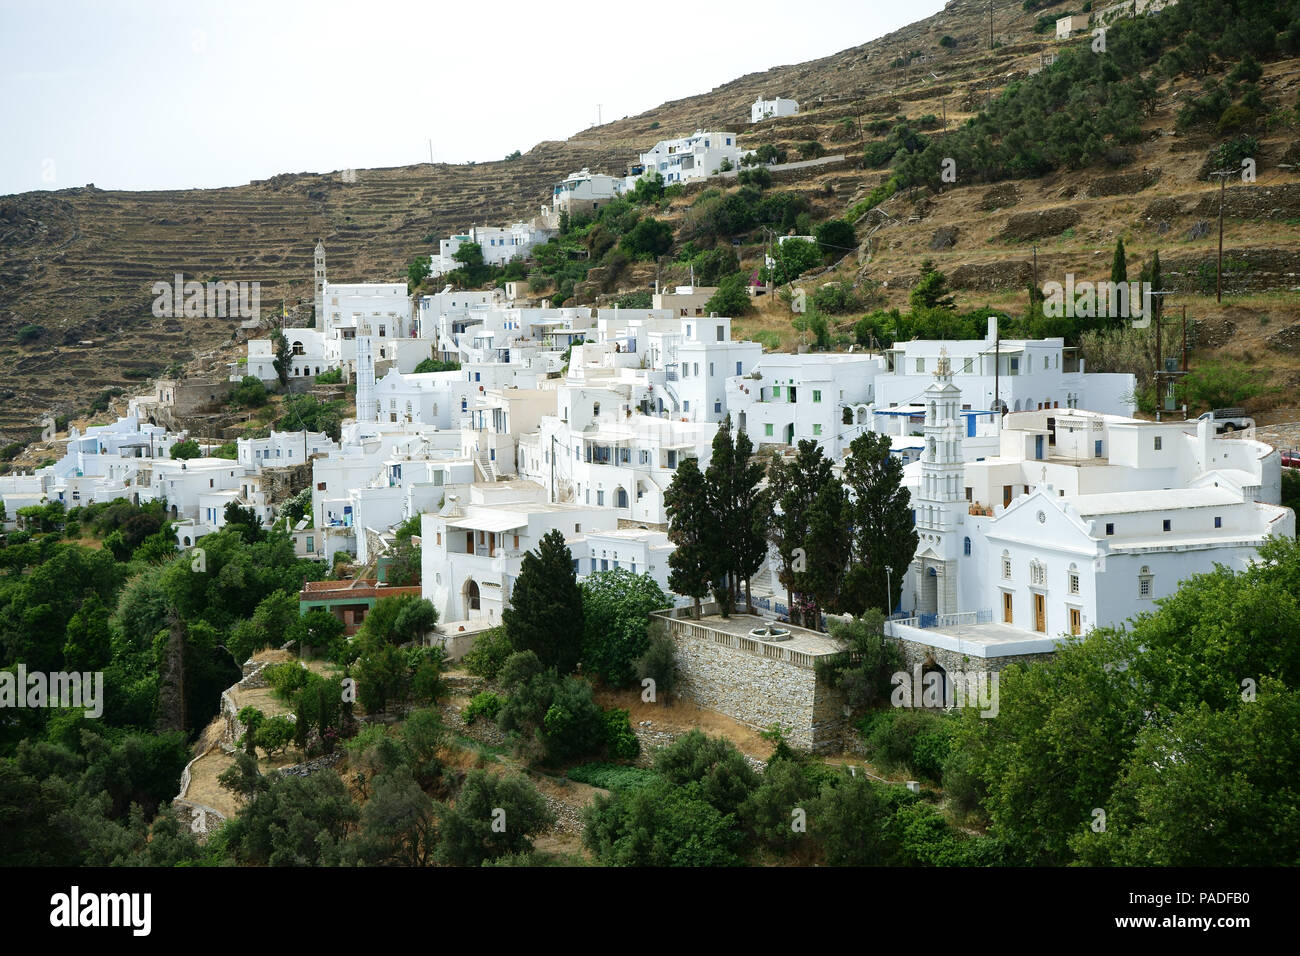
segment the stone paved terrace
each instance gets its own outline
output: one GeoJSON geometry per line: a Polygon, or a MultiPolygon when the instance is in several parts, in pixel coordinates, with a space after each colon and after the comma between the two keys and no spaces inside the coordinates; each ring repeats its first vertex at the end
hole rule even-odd
{"type": "Polygon", "coordinates": [[[730,618],[724,618],[712,610],[716,605],[704,605],[704,616],[698,621],[693,618],[691,608],[687,607],[656,613],[667,621],[670,633],[683,634],[712,641],[754,655],[787,662],[799,667],[812,668],[815,658],[839,652],[845,648],[826,634],[783,623],[777,624],[768,618],[742,613],[733,613],[730,618]],[[750,637],[751,629],[777,626],[790,632],[790,638],[777,641],[750,637]]]}

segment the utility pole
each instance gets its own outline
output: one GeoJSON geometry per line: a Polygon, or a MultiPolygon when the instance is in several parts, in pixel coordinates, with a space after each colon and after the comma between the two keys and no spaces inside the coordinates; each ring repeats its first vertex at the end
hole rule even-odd
{"type": "Polygon", "coordinates": [[[989,38],[990,50],[992,50],[994,42],[993,23],[993,0],[989,0],[989,38]]]}
{"type": "Polygon", "coordinates": [[[430,160],[431,167],[434,163],[433,157],[432,142],[431,137],[428,141],[430,160]]]}
{"type": "Polygon", "coordinates": [[[1039,288],[1038,277],[1037,249],[1036,244],[1033,247],[1033,282],[1035,291],[1039,288]]]}
{"type": "Polygon", "coordinates": [[[1184,304],[1182,308],[1182,370],[1185,374],[1188,370],[1187,353],[1187,322],[1186,305],[1184,304]]]}
{"type": "Polygon", "coordinates": [[[1220,304],[1222,299],[1222,269],[1223,247],[1224,215],[1224,200],[1227,176],[1237,174],[1236,170],[1229,169],[1211,172],[1210,175],[1220,177],[1221,189],[1219,208],[1219,220],[1218,251],[1216,275],[1216,299],[1220,304]]]}
{"type": "Polygon", "coordinates": [[[551,502],[555,504],[555,475],[556,439],[554,434],[551,435],[551,453],[550,457],[551,461],[551,502]]]}
{"type": "Polygon", "coordinates": [[[1000,427],[1002,416],[1000,398],[1000,326],[995,330],[995,394],[994,409],[997,413],[1000,427]]]}
{"type": "Polygon", "coordinates": [[[602,119],[601,106],[603,105],[598,103],[597,106],[598,113],[598,117],[597,126],[602,125],[602,119]]]}
{"type": "Polygon", "coordinates": [[[1163,403],[1162,378],[1163,363],[1161,331],[1161,324],[1158,305],[1154,310],[1155,314],[1156,348],[1156,363],[1155,380],[1156,402],[1156,422],[1162,421],[1161,415],[1163,403]]]}

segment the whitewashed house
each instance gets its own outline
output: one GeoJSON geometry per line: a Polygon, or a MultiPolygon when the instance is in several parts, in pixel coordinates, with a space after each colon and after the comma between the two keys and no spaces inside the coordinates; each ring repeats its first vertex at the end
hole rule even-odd
{"type": "Polygon", "coordinates": [[[555,216],[565,213],[571,215],[591,215],[623,193],[626,179],[601,173],[593,173],[586,167],[572,174],[553,186],[552,207],[555,216]]]}
{"type": "Polygon", "coordinates": [[[612,509],[546,501],[546,490],[534,482],[516,480],[469,485],[458,492],[449,490],[442,509],[421,515],[422,594],[435,605],[443,622],[485,620],[498,624],[519,574],[523,553],[537,548],[543,536],[555,529],[571,541],[593,531],[614,531],[617,519],[612,509]]]}
{"type": "Polygon", "coordinates": [[[751,105],[751,123],[757,123],[769,118],[796,115],[799,107],[797,101],[779,97],[768,100],[760,98],[751,105]]]}
{"type": "Polygon", "coordinates": [[[841,457],[846,446],[870,424],[864,416],[873,399],[873,385],[884,364],[879,356],[864,354],[804,354],[770,353],[758,357],[751,372],[726,378],[725,405],[730,411],[734,427],[747,433],[755,445],[770,444],[794,445],[803,440],[813,440],[823,447],[826,454],[833,459],[841,457]]]}
{"type": "Polygon", "coordinates": [[[899,342],[884,351],[887,367],[876,377],[874,404],[878,410],[915,404],[933,377],[942,352],[948,356],[953,381],[961,393],[960,407],[969,410],[990,410],[998,403],[1004,411],[1086,408],[1106,414],[1129,416],[1135,409],[1136,380],[1131,374],[1085,372],[1085,363],[1075,349],[1066,348],[1062,338],[1002,340],[998,337],[996,317],[989,317],[986,338],[954,341],[922,340],[899,342]]]}
{"type": "Polygon", "coordinates": [[[447,274],[461,265],[453,258],[463,244],[476,243],[481,247],[485,265],[503,266],[516,259],[525,260],[529,258],[534,247],[547,241],[555,234],[554,230],[542,228],[533,223],[519,221],[505,227],[476,226],[463,233],[439,240],[439,252],[431,255],[431,277],[435,278],[447,274]]]}
{"type": "Polygon", "coordinates": [[[639,156],[639,162],[629,169],[628,188],[640,177],[658,172],[667,184],[702,180],[715,175],[726,168],[739,169],[742,152],[736,135],[730,132],[697,130],[693,135],[660,141],[639,156]]]}

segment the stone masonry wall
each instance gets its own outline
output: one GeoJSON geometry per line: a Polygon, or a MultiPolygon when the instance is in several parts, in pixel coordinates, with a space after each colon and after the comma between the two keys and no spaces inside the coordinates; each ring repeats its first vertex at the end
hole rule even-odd
{"type": "Polygon", "coordinates": [[[837,750],[843,725],[842,699],[836,691],[818,683],[814,669],[757,655],[685,634],[671,634],[678,651],[679,693],[703,707],[714,710],[762,731],[778,723],[787,731],[787,740],[793,746],[814,751],[837,750]]]}
{"type": "Polygon", "coordinates": [[[1046,660],[1053,655],[1046,653],[1041,653],[988,658],[972,657],[952,650],[934,648],[904,639],[896,639],[902,651],[906,667],[909,671],[917,665],[931,661],[950,673],[957,671],[982,674],[999,672],[1015,663],[1046,660]]]}

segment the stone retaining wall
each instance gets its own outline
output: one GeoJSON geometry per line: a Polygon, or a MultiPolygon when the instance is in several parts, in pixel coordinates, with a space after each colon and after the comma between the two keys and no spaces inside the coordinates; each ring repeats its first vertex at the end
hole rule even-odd
{"type": "Polygon", "coordinates": [[[761,731],[780,723],[790,745],[817,752],[838,749],[844,721],[842,694],[818,681],[812,665],[762,656],[693,635],[684,629],[670,628],[670,635],[678,650],[679,695],[709,709],[714,710],[761,731]]]}

